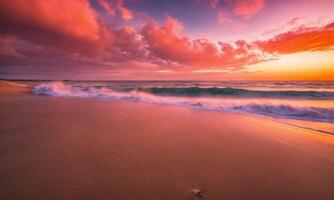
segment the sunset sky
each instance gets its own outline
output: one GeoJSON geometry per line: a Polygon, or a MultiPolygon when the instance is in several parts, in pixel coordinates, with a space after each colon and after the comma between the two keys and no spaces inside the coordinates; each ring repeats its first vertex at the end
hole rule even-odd
{"type": "Polygon", "coordinates": [[[334,80],[334,0],[328,0],[129,0],[0,0],[0,78],[47,79],[84,79],[125,80],[288,80],[334,80]]]}

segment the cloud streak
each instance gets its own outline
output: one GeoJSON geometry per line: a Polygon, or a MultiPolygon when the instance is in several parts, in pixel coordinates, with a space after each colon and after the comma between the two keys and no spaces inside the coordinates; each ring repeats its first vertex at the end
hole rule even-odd
{"type": "Polygon", "coordinates": [[[323,27],[299,27],[295,30],[290,31],[277,35],[269,40],[265,41],[256,42],[262,51],[269,53],[289,54],[307,51],[323,51],[331,49],[334,45],[334,28],[333,24],[329,24],[323,27]]]}

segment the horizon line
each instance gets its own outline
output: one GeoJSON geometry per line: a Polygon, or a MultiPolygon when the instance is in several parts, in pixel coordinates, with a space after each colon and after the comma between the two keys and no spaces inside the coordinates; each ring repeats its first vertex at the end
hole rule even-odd
{"type": "Polygon", "coordinates": [[[110,82],[115,81],[113,82],[118,82],[125,81],[123,82],[130,81],[134,82],[147,81],[163,82],[174,81],[184,82],[188,81],[207,82],[216,82],[214,81],[221,82],[245,82],[249,81],[258,82],[271,82],[275,81],[288,82],[292,81],[295,82],[323,82],[334,81],[334,79],[322,80],[199,80],[193,79],[185,80],[187,79],[169,80],[157,80],[153,79],[151,80],[147,79],[143,80],[122,80],[118,79],[110,80],[103,79],[99,80],[97,79],[86,79],[88,80],[82,79],[27,79],[9,78],[0,78],[0,81],[66,81],[64,82],[69,81],[90,82],[98,81],[103,82],[110,82]]]}

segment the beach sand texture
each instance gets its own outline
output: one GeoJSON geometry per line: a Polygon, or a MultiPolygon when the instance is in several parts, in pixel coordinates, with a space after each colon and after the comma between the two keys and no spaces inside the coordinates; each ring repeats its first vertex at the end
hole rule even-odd
{"type": "Polygon", "coordinates": [[[187,108],[105,100],[37,96],[28,94],[4,95],[0,96],[0,200],[71,200],[88,199],[92,200],[159,199],[197,199],[189,190],[197,188],[207,191],[204,199],[329,199],[334,199],[334,136],[301,129],[254,117],[227,113],[193,110],[187,108]]]}

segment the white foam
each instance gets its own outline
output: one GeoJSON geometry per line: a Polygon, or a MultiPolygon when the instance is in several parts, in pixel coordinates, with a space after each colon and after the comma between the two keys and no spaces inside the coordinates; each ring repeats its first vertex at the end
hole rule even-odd
{"type": "Polygon", "coordinates": [[[99,98],[121,100],[150,103],[164,105],[175,105],[189,107],[197,109],[211,110],[231,112],[242,113],[248,113],[274,117],[305,120],[316,121],[334,122],[334,109],[332,108],[304,107],[296,106],[295,105],[281,104],[256,103],[252,102],[225,101],[221,99],[207,98],[194,98],[172,97],[162,97],[136,91],[126,92],[117,92],[105,87],[100,88],[90,87],[84,89],[80,87],[75,87],[67,85],[61,82],[53,82],[38,85],[33,89],[34,93],[39,95],[58,96],[74,97],[95,98],[99,98]]]}

